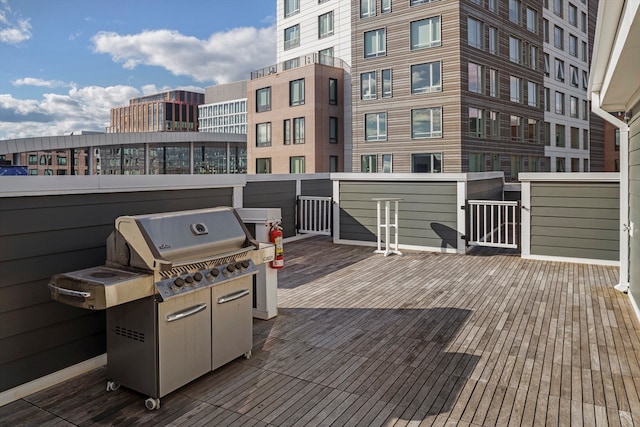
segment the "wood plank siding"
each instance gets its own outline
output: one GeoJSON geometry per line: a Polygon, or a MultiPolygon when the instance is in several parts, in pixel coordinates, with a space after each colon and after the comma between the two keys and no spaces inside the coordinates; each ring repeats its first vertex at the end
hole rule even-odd
{"type": "Polygon", "coordinates": [[[640,424],[640,403],[637,390],[640,379],[640,325],[627,296],[612,289],[619,279],[616,267],[521,259],[503,250],[477,249],[466,255],[406,251],[404,256],[386,258],[365,247],[332,244],[330,238],[316,237],[286,244],[287,267],[279,272],[278,316],[268,321],[253,319],[254,343],[252,359],[240,358],[165,396],[159,410],[147,411],[143,403],[145,396],[122,387],[114,392],[105,392],[106,371],[104,367],[0,407],[0,424],[81,426],[98,425],[235,426],[491,426],[628,426],[640,424]]]}
{"type": "Polygon", "coordinates": [[[243,207],[248,208],[281,208],[283,230],[285,239],[296,235],[296,182],[293,177],[291,180],[283,181],[249,181],[244,189],[243,196],[243,207]]]}
{"type": "Polygon", "coordinates": [[[47,284],[52,275],[104,264],[106,257],[106,239],[113,229],[117,216],[193,209],[232,204],[233,188],[207,189],[151,191],[22,197],[6,197],[1,199],[0,208],[0,392],[104,353],[105,349],[104,313],[73,308],[51,300],[47,284]]]}
{"type": "Polygon", "coordinates": [[[439,248],[448,246],[455,247],[456,243],[457,208],[456,204],[457,182],[354,182],[340,181],[340,239],[376,242],[376,203],[371,198],[390,197],[399,197],[403,199],[399,204],[399,239],[400,244],[439,248]]]}
{"type": "MultiPolygon", "coordinates": [[[[381,1],[376,1],[377,15],[360,18],[360,1],[352,0],[353,152],[353,171],[361,171],[361,155],[377,155],[377,171],[382,171],[382,154],[393,154],[393,173],[412,172],[412,154],[442,153],[442,172],[451,173],[502,170],[508,180],[515,180],[520,171],[538,171],[544,162],[544,149],[543,132],[544,112],[539,102],[543,99],[543,47],[542,32],[534,33],[509,20],[508,8],[501,3],[498,13],[490,11],[481,3],[454,1],[427,2],[411,6],[409,1],[394,2],[391,12],[381,13],[381,1]],[[426,138],[412,138],[412,108],[442,107],[442,135],[426,138]],[[441,25],[441,43],[427,48],[411,49],[411,22],[439,16],[441,25]],[[428,93],[412,93],[412,65],[441,62],[441,89],[428,93]],[[387,137],[381,141],[365,141],[365,115],[371,113],[387,113],[387,137]],[[386,36],[386,51],[379,56],[366,58],[364,54],[364,33],[383,28],[386,36]],[[361,74],[376,71],[376,99],[361,99],[361,74]],[[468,18],[480,21],[483,26],[482,47],[470,46],[468,42],[468,18]],[[479,94],[469,90],[469,62],[482,66],[482,87],[479,94]],[[470,135],[469,107],[478,108],[484,116],[480,135],[470,135]],[[509,36],[517,37],[522,43],[523,58],[519,65],[509,60],[509,36]],[[510,101],[510,76],[522,79],[521,100],[510,101]],[[392,75],[392,92],[390,97],[382,97],[382,72],[390,68],[392,75]],[[488,27],[498,28],[498,50],[494,53],[488,51],[488,27]],[[534,82],[537,86],[538,105],[530,106],[527,102],[527,82],[534,82]],[[498,113],[499,135],[489,135],[489,116],[491,112],[498,113]],[[518,116],[522,122],[521,135],[512,135],[510,115],[518,116]],[[498,89],[495,95],[490,94],[490,69],[498,70],[498,89]],[[537,122],[536,134],[528,139],[527,125],[529,118],[537,122]],[[528,57],[528,46],[538,47],[538,58],[532,64],[528,57]],[[476,170],[470,170],[470,155],[478,156],[476,170]]],[[[528,7],[536,10],[540,19],[537,27],[542,28],[542,7],[538,0],[519,1],[523,11],[528,7]]]]}
{"type": "Polygon", "coordinates": [[[575,183],[531,182],[531,255],[538,255],[608,260],[619,260],[619,183],[593,183],[585,182],[575,183]]]}
{"type": "Polygon", "coordinates": [[[299,195],[306,196],[332,197],[333,189],[333,185],[331,179],[321,179],[317,180],[301,180],[301,194],[299,195]]]}

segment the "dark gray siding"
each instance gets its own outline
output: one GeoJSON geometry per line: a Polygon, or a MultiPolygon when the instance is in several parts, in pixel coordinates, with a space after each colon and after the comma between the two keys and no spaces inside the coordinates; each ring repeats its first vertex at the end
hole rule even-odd
{"type": "Polygon", "coordinates": [[[467,194],[466,198],[472,200],[503,200],[503,178],[490,179],[473,181],[467,181],[467,194]]]}
{"type": "Polygon", "coordinates": [[[106,239],[113,229],[114,221],[118,216],[232,205],[233,189],[158,191],[72,195],[18,197],[0,198],[0,392],[98,355],[105,352],[105,312],[73,308],[51,300],[47,284],[52,275],[104,264],[106,255],[106,239]]]}
{"type": "Polygon", "coordinates": [[[619,183],[595,183],[583,182],[573,183],[531,182],[531,255],[539,255],[608,260],[619,260],[619,183]]]}
{"type": "Polygon", "coordinates": [[[630,196],[629,205],[629,214],[630,220],[634,225],[634,232],[630,239],[630,254],[629,252],[630,266],[629,270],[630,276],[630,290],[632,295],[636,302],[640,302],[640,114],[636,113],[630,128],[629,161],[629,192],[630,196]]]}
{"type": "Polygon", "coordinates": [[[333,182],[329,179],[324,179],[322,180],[305,180],[301,181],[301,195],[304,196],[331,197],[333,192],[333,182]]]}
{"type": "Polygon", "coordinates": [[[289,181],[270,181],[248,182],[243,193],[243,207],[248,208],[280,208],[282,216],[282,226],[284,230],[284,238],[291,237],[296,235],[295,213],[296,211],[296,180],[289,181]]]}
{"type": "MultiPolygon", "coordinates": [[[[376,203],[371,198],[398,197],[404,199],[399,202],[399,244],[429,247],[456,247],[457,237],[456,227],[457,221],[457,182],[363,182],[341,181],[340,186],[340,239],[376,242],[376,203]]],[[[384,222],[384,210],[381,214],[384,222]]]]}

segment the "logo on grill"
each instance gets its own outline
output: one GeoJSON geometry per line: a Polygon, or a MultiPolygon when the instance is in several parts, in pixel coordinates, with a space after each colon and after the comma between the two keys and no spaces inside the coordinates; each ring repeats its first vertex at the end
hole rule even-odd
{"type": "Polygon", "coordinates": [[[171,245],[169,244],[164,243],[159,246],[159,249],[167,249],[171,247],[171,245]]]}

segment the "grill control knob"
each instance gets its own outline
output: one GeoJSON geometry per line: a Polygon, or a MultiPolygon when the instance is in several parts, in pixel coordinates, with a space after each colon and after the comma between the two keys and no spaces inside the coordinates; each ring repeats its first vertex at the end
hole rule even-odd
{"type": "Polygon", "coordinates": [[[192,276],[188,275],[189,276],[186,276],[184,280],[185,280],[186,283],[190,285],[193,284],[194,280],[192,276]]]}
{"type": "Polygon", "coordinates": [[[232,273],[234,272],[236,267],[232,264],[228,264],[230,265],[227,265],[226,270],[228,273],[232,273]]]}
{"type": "Polygon", "coordinates": [[[249,261],[245,260],[243,262],[242,260],[242,264],[241,262],[243,268],[245,269],[249,268],[250,264],[249,261]]]}
{"type": "Polygon", "coordinates": [[[174,286],[178,288],[181,288],[183,285],[184,287],[185,281],[180,277],[179,277],[174,280],[174,286]]]}
{"type": "Polygon", "coordinates": [[[218,269],[217,268],[213,268],[207,275],[207,278],[210,280],[214,280],[220,273],[218,269]]]}
{"type": "Polygon", "coordinates": [[[195,272],[197,273],[194,273],[193,277],[197,282],[201,281],[203,277],[201,273],[199,272],[195,272]]]}
{"type": "Polygon", "coordinates": [[[241,262],[237,262],[235,265],[236,270],[243,270],[245,268],[243,263],[241,262]]]}

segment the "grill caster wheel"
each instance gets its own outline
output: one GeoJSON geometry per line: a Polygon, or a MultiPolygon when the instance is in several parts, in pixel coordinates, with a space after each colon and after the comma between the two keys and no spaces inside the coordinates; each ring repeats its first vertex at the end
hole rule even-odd
{"type": "Polygon", "coordinates": [[[120,384],[113,381],[107,381],[106,387],[106,391],[115,391],[119,389],[120,388],[120,384]]]}
{"type": "Polygon", "coordinates": [[[246,359],[250,359],[252,355],[252,351],[250,349],[248,352],[244,353],[244,356],[246,359]]]}
{"type": "Polygon", "coordinates": [[[145,405],[148,410],[152,410],[159,409],[160,407],[160,399],[155,399],[150,397],[145,400],[145,405]]]}

